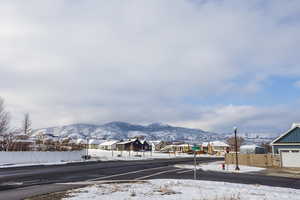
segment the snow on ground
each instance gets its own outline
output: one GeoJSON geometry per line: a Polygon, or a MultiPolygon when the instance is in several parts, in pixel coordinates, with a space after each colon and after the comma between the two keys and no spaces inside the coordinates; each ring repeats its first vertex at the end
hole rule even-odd
{"type": "MultiPolygon", "coordinates": [[[[206,163],[198,165],[197,164],[197,169],[201,169],[207,171],[207,170],[212,171],[216,171],[228,173],[238,172],[239,173],[244,173],[260,171],[265,170],[265,168],[255,167],[251,166],[239,165],[240,170],[238,171],[235,170],[236,165],[225,165],[225,170],[222,169],[222,163],[225,163],[222,161],[218,161],[216,162],[206,163]]],[[[194,165],[174,165],[177,167],[181,168],[194,169],[194,165]]]]}
{"type": "Polygon", "coordinates": [[[0,168],[5,168],[20,167],[32,166],[47,165],[61,165],[69,163],[67,162],[56,162],[54,163],[34,163],[18,164],[10,164],[0,165],[0,168]]]}
{"type": "Polygon", "coordinates": [[[17,164],[6,164],[0,165],[0,169],[3,168],[21,167],[34,166],[40,166],[42,165],[47,166],[51,165],[49,166],[56,165],[63,165],[71,163],[87,162],[91,162],[94,160],[86,160],[88,161],[83,160],[81,161],[70,161],[66,162],[62,161],[63,162],[58,162],[42,163],[33,163],[17,164]]]}
{"type": "MultiPolygon", "coordinates": [[[[145,152],[130,152],[130,153],[126,151],[120,152],[122,151],[111,151],[96,149],[89,149],[88,152],[92,157],[90,160],[82,160],[79,155],[78,157],[81,159],[75,159],[74,161],[70,160],[68,161],[64,161],[64,159],[60,161],[54,162],[53,159],[48,162],[46,162],[47,156],[43,156],[43,161],[33,160],[32,160],[30,164],[30,160],[26,162],[24,160],[23,163],[18,163],[18,159],[12,160],[11,158],[10,162],[2,163],[0,161],[0,169],[2,168],[19,167],[31,166],[42,165],[61,165],[74,162],[86,162],[95,161],[102,160],[100,161],[121,160],[140,160],[164,158],[166,159],[171,158],[176,158],[193,157],[193,154],[178,153],[173,154],[175,153],[145,152]]],[[[197,157],[223,157],[221,156],[201,155],[197,155],[197,157]]],[[[35,152],[31,154],[33,155],[39,152],[35,152]]],[[[18,158],[22,156],[21,152],[18,158]]],[[[38,158],[40,157],[38,156],[34,156],[38,158]]],[[[57,160],[61,160],[58,157],[57,160]]]]}
{"type": "MultiPolygon", "coordinates": [[[[195,155],[183,153],[172,153],[148,152],[134,152],[122,151],[124,152],[118,151],[111,151],[96,149],[89,149],[89,155],[90,155],[95,159],[104,160],[102,161],[109,160],[137,160],[148,159],[167,158],[173,158],[188,157],[192,157],[195,155]]],[[[202,155],[200,156],[208,157],[210,155],[202,155]]],[[[214,156],[210,156],[211,157],[216,157],[214,156]]]]}
{"type": "Polygon", "coordinates": [[[15,165],[38,165],[44,163],[56,163],[67,162],[82,161],[82,156],[85,155],[85,151],[81,150],[77,151],[26,151],[0,151],[0,166],[15,165]]]}
{"type": "Polygon", "coordinates": [[[145,183],[132,183],[98,184],[83,188],[72,190],[67,194],[71,195],[63,200],[87,200],[91,199],[96,200],[124,200],[126,199],[137,200],[141,199],[146,200],[159,200],[163,199],[174,200],[246,200],[300,200],[300,190],[285,188],[256,185],[251,185],[230,183],[209,181],[191,180],[168,180],[159,179],[155,180],[151,180],[145,183]]]}

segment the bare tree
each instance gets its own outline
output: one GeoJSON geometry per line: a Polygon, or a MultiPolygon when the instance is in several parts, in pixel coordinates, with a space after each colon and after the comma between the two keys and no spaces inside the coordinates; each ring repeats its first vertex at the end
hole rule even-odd
{"type": "Polygon", "coordinates": [[[8,149],[7,145],[9,142],[7,140],[9,133],[8,134],[9,128],[9,122],[10,120],[9,113],[5,110],[4,101],[0,96],[0,149],[1,151],[6,150],[8,149]]]}
{"type": "Polygon", "coordinates": [[[31,122],[30,118],[29,113],[26,113],[24,116],[23,126],[23,130],[25,135],[30,135],[31,131],[31,122]]]}
{"type": "Polygon", "coordinates": [[[270,143],[262,142],[260,146],[264,148],[265,148],[265,152],[268,153],[272,153],[272,145],[271,147],[270,143]]]}
{"type": "MultiPolygon", "coordinates": [[[[229,137],[226,141],[228,145],[229,144],[231,149],[233,149],[234,151],[235,147],[235,137],[231,136],[233,137],[229,137]]],[[[237,148],[239,151],[240,146],[244,144],[245,141],[243,137],[239,137],[238,135],[237,140],[237,148]]]]}
{"type": "Polygon", "coordinates": [[[17,130],[11,130],[9,131],[3,135],[2,148],[2,150],[7,151],[11,151],[16,150],[15,146],[16,142],[16,136],[14,136],[20,132],[17,130]]]}
{"type": "Polygon", "coordinates": [[[5,109],[4,105],[4,101],[0,96],[0,136],[3,136],[9,129],[9,123],[10,119],[9,114],[5,109]]]}

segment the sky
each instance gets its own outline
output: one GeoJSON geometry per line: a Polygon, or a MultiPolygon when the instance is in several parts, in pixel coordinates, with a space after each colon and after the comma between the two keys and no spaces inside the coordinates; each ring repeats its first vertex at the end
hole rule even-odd
{"type": "Polygon", "coordinates": [[[11,113],[11,126],[20,126],[25,112],[30,114],[33,128],[67,125],[74,123],[84,123],[101,124],[112,121],[122,121],[140,124],[159,122],[217,132],[231,132],[235,126],[242,132],[267,132],[279,134],[289,128],[293,122],[300,122],[300,31],[300,1],[296,0],[227,0],[84,0],[0,0],[0,96],[5,99],[6,108],[11,113]]]}

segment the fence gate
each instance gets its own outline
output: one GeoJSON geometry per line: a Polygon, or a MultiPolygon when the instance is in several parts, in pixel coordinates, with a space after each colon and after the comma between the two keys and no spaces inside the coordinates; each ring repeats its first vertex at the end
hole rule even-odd
{"type": "Polygon", "coordinates": [[[281,152],[281,157],[282,167],[293,167],[300,168],[300,152],[281,152]]]}

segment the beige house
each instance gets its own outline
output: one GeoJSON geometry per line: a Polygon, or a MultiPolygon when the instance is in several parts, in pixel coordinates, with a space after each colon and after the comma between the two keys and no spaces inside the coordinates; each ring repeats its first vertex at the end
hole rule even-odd
{"type": "Polygon", "coordinates": [[[229,148],[229,145],[221,141],[212,141],[214,142],[209,142],[208,145],[208,153],[213,155],[217,154],[215,155],[224,155],[226,153],[226,149],[229,148]]]}
{"type": "Polygon", "coordinates": [[[91,149],[99,149],[99,146],[102,142],[103,141],[92,139],[88,141],[88,148],[91,149]]]}

